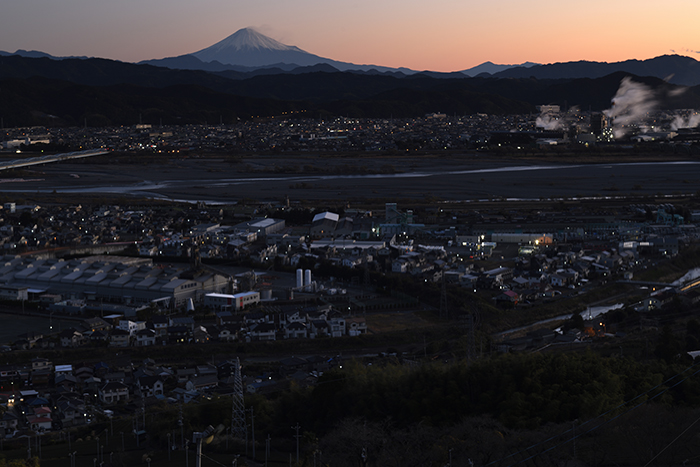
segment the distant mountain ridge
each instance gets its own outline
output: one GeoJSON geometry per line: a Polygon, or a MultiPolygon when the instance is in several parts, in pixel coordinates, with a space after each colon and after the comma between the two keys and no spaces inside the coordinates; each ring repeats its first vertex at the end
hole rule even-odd
{"type": "Polygon", "coordinates": [[[511,65],[495,64],[490,61],[488,61],[481,64],[471,68],[461,71],[464,75],[471,77],[477,76],[485,73],[491,75],[509,69],[518,67],[529,68],[539,64],[531,62],[526,62],[522,64],[518,65],[511,65]]]}
{"type": "Polygon", "coordinates": [[[56,57],[44,52],[38,51],[33,50],[29,51],[23,49],[19,49],[13,53],[8,52],[0,50],[0,56],[8,56],[17,55],[22,57],[31,58],[48,58],[56,60],[73,59],[87,59],[92,57],[82,56],[56,57]]]}
{"type": "Polygon", "coordinates": [[[700,84],[700,63],[693,58],[679,55],[665,55],[645,60],[629,60],[611,63],[603,62],[582,61],[558,63],[542,65],[536,65],[529,67],[516,67],[495,73],[491,76],[498,78],[524,78],[533,77],[539,79],[564,79],[587,78],[599,78],[620,71],[629,73],[638,76],[651,76],[666,80],[673,84],[692,86],[700,84]]]}

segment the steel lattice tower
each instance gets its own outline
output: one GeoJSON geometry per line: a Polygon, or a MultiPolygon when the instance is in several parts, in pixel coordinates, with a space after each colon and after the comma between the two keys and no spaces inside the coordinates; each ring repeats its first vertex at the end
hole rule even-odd
{"type": "Polygon", "coordinates": [[[237,357],[235,362],[234,387],[232,409],[232,424],[231,428],[232,436],[235,438],[245,439],[247,434],[246,425],[246,419],[241,370],[239,358],[237,357]]]}

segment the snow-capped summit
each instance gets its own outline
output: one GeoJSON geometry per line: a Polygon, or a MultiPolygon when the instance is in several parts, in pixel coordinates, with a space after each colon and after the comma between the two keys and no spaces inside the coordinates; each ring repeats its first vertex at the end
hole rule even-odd
{"type": "Polygon", "coordinates": [[[300,49],[293,46],[288,46],[260,33],[252,28],[243,28],[219,42],[207,48],[200,51],[195,54],[203,54],[209,52],[211,53],[229,48],[238,50],[253,49],[265,49],[287,51],[291,50],[304,52],[300,49]]]}
{"type": "Polygon", "coordinates": [[[217,61],[224,64],[251,66],[265,66],[280,63],[292,63],[303,66],[313,65],[327,60],[304,51],[298,47],[285,45],[250,28],[243,28],[219,42],[213,45],[192,54],[203,62],[217,61]]]}

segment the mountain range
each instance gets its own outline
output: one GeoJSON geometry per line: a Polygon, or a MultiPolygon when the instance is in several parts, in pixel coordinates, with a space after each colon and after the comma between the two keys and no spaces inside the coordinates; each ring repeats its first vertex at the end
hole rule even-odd
{"type": "Polygon", "coordinates": [[[255,115],[270,116],[293,110],[305,110],[307,115],[341,115],[357,117],[413,117],[436,111],[459,115],[477,113],[505,114],[534,112],[537,104],[576,105],[583,109],[600,110],[607,109],[623,78],[629,75],[648,86],[660,108],[700,108],[700,63],[689,57],[668,55],[642,61],[632,60],[617,63],[579,62],[548,64],[498,65],[488,62],[468,70],[446,73],[350,64],[313,55],[296,47],[285,45],[250,29],[243,29],[212,46],[190,54],[135,64],[97,58],[73,57],[53,57],[37,51],[0,52],[0,86],[3,96],[0,106],[0,115],[8,126],[89,124],[93,125],[130,124],[142,119],[151,123],[203,123],[209,121],[234,121],[255,115]]]}

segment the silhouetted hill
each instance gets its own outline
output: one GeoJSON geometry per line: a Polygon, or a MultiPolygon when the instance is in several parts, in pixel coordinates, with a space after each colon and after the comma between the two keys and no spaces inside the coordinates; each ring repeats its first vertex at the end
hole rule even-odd
{"type": "Polygon", "coordinates": [[[306,107],[303,103],[244,97],[217,92],[207,88],[191,85],[178,85],[161,88],[155,88],[122,84],[109,86],[88,86],[37,77],[28,79],[0,81],[3,99],[3,119],[6,126],[44,125],[51,126],[81,126],[85,123],[90,126],[129,125],[142,121],[146,123],[181,124],[215,122],[222,120],[226,123],[249,119],[254,116],[271,116],[294,110],[300,110],[306,107]]]}
{"type": "Polygon", "coordinates": [[[139,65],[111,60],[94,58],[90,59],[73,59],[55,60],[47,58],[29,58],[17,56],[0,57],[0,79],[23,79],[36,76],[93,86],[104,86],[120,84],[131,84],[152,87],[163,87],[181,84],[195,84],[218,90],[227,90],[231,85],[231,80],[202,71],[186,70],[175,70],[147,65],[139,65]]]}
{"type": "Polygon", "coordinates": [[[678,55],[665,55],[646,60],[630,60],[612,63],[583,61],[536,65],[529,67],[514,67],[494,74],[493,77],[502,78],[526,78],[533,77],[537,79],[558,79],[599,78],[620,71],[639,76],[650,76],[662,79],[668,79],[670,83],[689,86],[700,85],[700,62],[692,58],[678,55]]]}
{"type": "MultiPolygon", "coordinates": [[[[344,98],[305,100],[286,100],[275,98],[247,97],[224,93],[193,85],[178,85],[156,88],[125,84],[106,86],[89,86],[38,77],[19,80],[0,80],[3,99],[2,114],[5,126],[28,126],[32,125],[65,126],[86,125],[93,126],[130,125],[142,121],[146,123],[178,124],[216,122],[222,120],[226,123],[258,117],[269,117],[295,110],[305,110],[308,116],[329,115],[341,115],[353,117],[411,117],[438,110],[451,113],[518,113],[531,110],[526,104],[495,95],[449,90],[395,89],[361,97],[346,94],[344,98]]],[[[343,76],[342,72],[328,76],[343,76]]],[[[326,88],[334,88],[330,81],[326,88]]]]}
{"type": "MultiPolygon", "coordinates": [[[[63,59],[0,57],[0,78],[2,86],[2,115],[6,125],[54,124],[59,125],[83,124],[87,117],[90,125],[137,123],[139,114],[149,117],[148,123],[190,123],[248,118],[253,115],[270,116],[293,110],[306,109],[310,115],[326,114],[365,117],[413,117],[436,111],[459,115],[477,113],[503,114],[533,112],[537,104],[557,104],[565,108],[577,105],[583,110],[602,110],[610,107],[610,102],[627,73],[618,72],[594,79],[476,78],[434,77],[428,74],[398,75],[340,72],[326,64],[299,68],[290,73],[277,69],[266,70],[266,74],[252,76],[229,70],[214,74],[195,70],[178,70],[99,59],[63,59]],[[237,79],[228,79],[232,73],[237,79]]],[[[699,108],[698,87],[684,89],[653,77],[635,78],[653,88],[661,108],[699,108]]]]}

